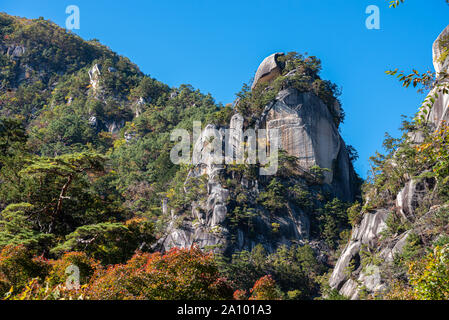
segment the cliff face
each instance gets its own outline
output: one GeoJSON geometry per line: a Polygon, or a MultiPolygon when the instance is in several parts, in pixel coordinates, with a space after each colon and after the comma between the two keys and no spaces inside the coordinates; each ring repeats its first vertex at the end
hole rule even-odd
{"type": "Polygon", "coordinates": [[[438,95],[432,108],[428,116],[428,120],[434,124],[439,127],[442,121],[449,121],[449,113],[448,109],[449,103],[449,94],[439,94],[441,90],[441,85],[449,81],[446,75],[449,73],[449,59],[446,52],[443,47],[447,47],[449,32],[449,25],[442,32],[435,41],[433,45],[433,61],[434,67],[438,77],[437,83],[435,87],[429,94],[429,96],[433,96],[436,92],[438,95]]]}
{"type": "MultiPolygon", "coordinates": [[[[196,243],[202,248],[213,248],[229,254],[237,251],[250,250],[258,244],[262,244],[270,253],[283,244],[287,245],[310,242],[318,249],[325,246],[316,235],[311,235],[311,220],[315,209],[323,204],[318,199],[320,195],[325,194],[332,198],[336,197],[344,201],[354,201],[357,193],[357,178],[352,166],[346,146],[339,133],[334,115],[340,111],[340,105],[336,102],[330,107],[311,91],[301,92],[292,86],[283,86],[253,122],[255,131],[262,129],[279,129],[279,138],[269,143],[277,143],[279,149],[295,159],[292,169],[295,173],[289,176],[283,176],[278,172],[275,176],[277,181],[301,188],[310,195],[310,201],[314,204],[313,208],[303,206],[287,196],[276,212],[260,204],[261,195],[267,190],[267,183],[274,177],[258,175],[242,175],[234,170],[234,166],[226,164],[214,164],[211,157],[206,157],[190,171],[188,179],[207,176],[207,189],[206,196],[195,199],[190,213],[184,214],[183,221],[179,224],[180,214],[172,212],[165,205],[165,213],[170,220],[166,235],[158,243],[159,249],[166,250],[173,247],[189,247],[196,243]],[[252,214],[248,224],[235,223],[236,215],[236,202],[252,214]],[[318,179],[313,170],[317,167],[326,169],[318,179]],[[234,184],[225,183],[227,178],[234,180],[234,184]],[[244,201],[235,200],[244,194],[244,201]]],[[[199,153],[208,145],[207,130],[219,131],[224,146],[239,146],[248,142],[242,132],[247,129],[247,119],[236,111],[228,126],[222,127],[211,125],[207,126],[201,138],[196,142],[194,150],[199,153]],[[225,135],[225,129],[231,129],[231,134],[225,135]]],[[[263,61],[256,74],[252,89],[261,84],[270,83],[282,74],[284,68],[277,58],[284,55],[279,53],[270,56],[263,61]]],[[[292,70],[285,76],[287,80],[298,74],[301,70],[292,70]]]]}
{"type": "MultiPolygon", "coordinates": [[[[387,205],[365,213],[361,222],[353,229],[351,239],[343,251],[330,278],[330,286],[341,294],[352,299],[358,299],[367,294],[373,296],[385,292],[391,284],[392,279],[405,277],[403,273],[395,269],[396,261],[403,253],[405,248],[411,241],[411,235],[416,235],[428,243],[432,243],[443,235],[435,232],[439,227],[435,221],[435,216],[447,210],[447,205],[442,204],[436,196],[436,180],[425,176],[422,172],[417,172],[420,174],[413,177],[407,174],[401,190],[392,194],[394,200],[387,205]],[[402,230],[391,231],[390,220],[394,215],[407,227],[402,230]],[[372,259],[365,259],[368,255],[372,259]]],[[[427,125],[432,131],[442,126],[444,122],[449,120],[449,94],[443,90],[444,84],[448,82],[447,74],[449,70],[449,59],[447,55],[447,37],[449,33],[449,25],[438,37],[433,46],[433,57],[436,74],[436,80],[435,87],[429,92],[429,97],[435,97],[435,93],[439,94],[430,111],[426,112],[421,111],[420,114],[426,115],[427,125]]],[[[410,134],[406,142],[413,146],[422,143],[423,135],[420,131],[410,134]]],[[[394,157],[390,160],[396,168],[402,166],[400,157],[394,157]]],[[[371,207],[372,199],[367,198],[365,207],[371,207]]],[[[391,194],[391,189],[386,191],[391,194]]]]}

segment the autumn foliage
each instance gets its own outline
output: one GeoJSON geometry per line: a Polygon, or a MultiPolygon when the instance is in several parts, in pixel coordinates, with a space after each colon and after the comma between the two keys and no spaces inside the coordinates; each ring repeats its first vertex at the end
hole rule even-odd
{"type": "MultiPolygon", "coordinates": [[[[225,300],[248,300],[248,291],[236,289],[232,283],[222,276],[212,253],[206,253],[197,247],[192,247],[188,249],[172,249],[166,253],[150,253],[136,252],[132,258],[126,263],[106,266],[82,252],[71,252],[64,254],[59,260],[49,260],[42,257],[33,257],[25,246],[10,246],[4,248],[0,253],[0,295],[3,299],[18,300],[57,300],[61,299],[70,300],[80,299],[99,300],[225,300]],[[68,276],[67,269],[72,266],[76,266],[79,270],[79,286],[72,288],[65,286],[68,276]]],[[[265,276],[258,280],[250,291],[250,300],[277,300],[282,298],[282,294],[271,276],[265,276]]]]}
{"type": "Polygon", "coordinates": [[[25,246],[19,245],[21,246],[6,246],[0,253],[0,295],[2,296],[12,289],[17,291],[23,289],[30,280],[34,278],[44,277],[49,268],[47,263],[42,257],[33,257],[29,251],[25,246]]]}
{"type": "Polygon", "coordinates": [[[111,266],[105,270],[99,270],[94,276],[89,288],[89,298],[94,299],[140,299],[163,300],[173,300],[184,299],[188,300],[217,299],[232,299],[232,289],[226,279],[221,278],[217,267],[214,262],[212,254],[203,253],[199,248],[193,247],[189,249],[173,249],[164,255],[160,253],[137,253],[126,264],[111,266]]]}
{"type": "Polygon", "coordinates": [[[282,300],[282,294],[276,284],[275,280],[269,275],[268,275],[259,279],[251,290],[251,294],[250,300],[282,300]]]}

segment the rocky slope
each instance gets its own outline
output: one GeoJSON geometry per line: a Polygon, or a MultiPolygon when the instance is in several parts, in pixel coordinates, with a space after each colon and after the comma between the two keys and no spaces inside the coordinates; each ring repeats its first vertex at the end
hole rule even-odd
{"type": "MultiPolygon", "coordinates": [[[[405,277],[403,272],[397,270],[397,261],[411,245],[416,238],[428,247],[447,233],[447,226],[444,222],[441,226],[436,222],[438,215],[444,214],[448,208],[435,196],[436,190],[436,179],[417,175],[411,177],[407,174],[399,192],[389,190],[379,196],[391,197],[392,200],[385,205],[374,208],[373,201],[368,194],[366,201],[366,208],[363,219],[353,230],[351,239],[344,249],[338,261],[330,278],[330,286],[341,294],[352,299],[357,299],[379,295],[389,290],[393,280],[405,277]],[[397,218],[407,227],[394,230],[391,226],[393,217],[397,218]],[[436,230],[444,231],[440,235],[436,230]]],[[[449,62],[447,55],[447,38],[449,31],[449,25],[436,40],[433,46],[433,58],[437,78],[434,87],[428,97],[432,97],[438,93],[430,112],[421,112],[426,118],[428,128],[432,131],[442,127],[449,118],[449,94],[443,91],[442,85],[448,81],[447,77],[449,62]]],[[[423,132],[416,131],[409,135],[405,142],[412,146],[416,146],[423,141],[423,132]]],[[[402,166],[401,157],[394,157],[388,162],[395,163],[396,168],[402,166]]]]}

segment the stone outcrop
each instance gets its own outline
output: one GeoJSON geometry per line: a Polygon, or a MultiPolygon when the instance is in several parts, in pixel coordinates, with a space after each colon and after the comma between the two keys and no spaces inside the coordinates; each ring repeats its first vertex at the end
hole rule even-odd
{"type": "Polygon", "coordinates": [[[388,210],[379,210],[371,213],[367,213],[361,223],[353,231],[350,242],[347,244],[335,266],[334,270],[330,278],[329,283],[332,288],[339,290],[341,294],[349,297],[356,298],[358,294],[359,285],[355,278],[359,281],[367,276],[365,272],[363,272],[360,262],[360,251],[362,250],[362,246],[368,247],[372,247],[376,245],[381,233],[385,228],[385,222],[388,215],[388,210]],[[353,270],[350,270],[351,266],[353,270]]]}
{"type": "Polygon", "coordinates": [[[449,43],[449,27],[448,25],[435,41],[433,45],[433,62],[437,80],[435,88],[429,93],[429,97],[435,97],[435,94],[439,95],[435,99],[435,101],[429,113],[427,119],[434,124],[438,128],[443,121],[449,122],[449,94],[443,94],[443,88],[449,89],[449,57],[448,53],[449,43]]]}
{"type": "MultiPolygon", "coordinates": [[[[219,181],[219,175],[224,165],[216,164],[213,157],[201,159],[201,163],[194,168],[188,175],[187,180],[207,175],[208,179],[207,184],[207,197],[204,202],[200,199],[196,202],[192,204],[190,223],[186,223],[181,227],[173,225],[176,218],[173,213],[171,219],[168,230],[168,236],[162,239],[159,244],[164,250],[174,247],[188,247],[194,244],[198,244],[202,248],[216,247],[225,244],[229,232],[224,224],[226,218],[227,210],[226,204],[229,197],[229,191],[222,187],[219,181]]],[[[208,125],[194,146],[195,153],[200,155],[207,144],[210,131],[219,130],[216,126],[208,125]]]]}
{"type": "Polygon", "coordinates": [[[434,181],[431,179],[423,179],[421,180],[411,180],[406,183],[404,187],[397,196],[396,201],[396,207],[404,219],[412,221],[415,219],[415,214],[416,210],[423,201],[425,197],[434,186],[434,181]]]}
{"type": "MultiPolygon", "coordinates": [[[[207,195],[202,199],[198,198],[191,206],[191,212],[177,215],[165,208],[165,215],[170,220],[166,235],[156,244],[156,249],[164,251],[173,247],[189,247],[193,244],[197,244],[202,248],[216,248],[223,252],[230,254],[237,251],[250,250],[257,244],[262,244],[268,252],[273,252],[282,244],[288,245],[309,242],[313,243],[314,239],[310,239],[310,212],[306,212],[289,200],[285,207],[285,212],[274,215],[255,202],[252,209],[257,213],[253,219],[251,236],[248,227],[230,228],[228,203],[231,192],[223,186],[220,177],[226,170],[226,164],[215,164],[214,155],[206,153],[206,157],[194,159],[194,163],[198,163],[186,179],[207,175],[207,195]],[[273,224],[277,226],[278,232],[273,235],[273,224]],[[182,214],[184,220],[179,224],[182,214]]],[[[298,158],[298,170],[307,172],[314,166],[330,169],[325,173],[323,184],[317,187],[346,201],[353,201],[355,196],[355,174],[345,144],[340,135],[328,106],[314,94],[309,92],[301,93],[291,87],[279,92],[275,100],[269,103],[256,123],[255,129],[278,129],[280,134],[279,146],[289,154],[298,158]]],[[[229,154],[235,155],[239,146],[245,143],[245,138],[243,133],[245,121],[242,115],[235,113],[227,127],[207,126],[194,146],[194,155],[203,154],[203,150],[210,147],[209,132],[215,132],[224,149],[228,148],[229,154]],[[230,129],[229,134],[225,134],[225,129],[230,129]]],[[[276,54],[264,60],[259,68],[255,81],[266,81],[277,74],[276,54]]],[[[258,179],[250,180],[244,179],[238,181],[250,198],[257,199],[261,191],[258,179]]]]}
{"type": "Polygon", "coordinates": [[[263,60],[259,67],[257,71],[252,85],[253,90],[257,84],[267,82],[273,79],[281,74],[281,67],[277,59],[280,56],[285,55],[282,53],[276,53],[269,56],[263,60]]]}
{"type": "Polygon", "coordinates": [[[97,64],[95,64],[88,72],[90,80],[90,84],[95,94],[96,93],[97,93],[100,88],[100,84],[101,68],[102,67],[97,64]]]}
{"type": "Polygon", "coordinates": [[[447,55],[447,48],[449,41],[449,26],[447,26],[441,33],[435,41],[433,45],[432,51],[433,55],[433,62],[436,73],[440,74],[441,72],[449,73],[449,61],[448,56],[442,58],[442,55],[445,54],[447,55]]]}
{"type": "Polygon", "coordinates": [[[16,60],[23,56],[25,54],[26,50],[27,49],[23,46],[17,45],[12,45],[7,48],[6,55],[8,56],[12,59],[16,60]]]}
{"type": "Polygon", "coordinates": [[[343,197],[349,199],[354,190],[350,190],[351,168],[344,164],[349,162],[344,142],[342,140],[328,108],[317,96],[310,92],[301,93],[295,89],[290,88],[280,92],[274,104],[266,117],[266,125],[267,129],[279,129],[281,135],[279,148],[283,149],[289,154],[298,157],[300,166],[307,170],[315,166],[332,170],[329,172],[324,172],[325,183],[331,184],[335,181],[334,176],[340,175],[345,182],[340,185],[343,197]],[[337,163],[343,164],[336,173],[337,163]]]}
{"type": "Polygon", "coordinates": [[[390,212],[386,209],[379,209],[365,215],[362,221],[353,231],[350,241],[345,248],[336,264],[329,281],[331,288],[338,290],[339,293],[353,300],[359,299],[362,291],[373,294],[384,292],[387,286],[382,275],[382,271],[392,265],[396,255],[401,253],[405,245],[410,232],[407,232],[393,237],[387,241],[382,240],[382,233],[387,229],[386,222],[390,212]],[[362,252],[374,256],[376,261],[363,265],[362,262],[362,252]]]}

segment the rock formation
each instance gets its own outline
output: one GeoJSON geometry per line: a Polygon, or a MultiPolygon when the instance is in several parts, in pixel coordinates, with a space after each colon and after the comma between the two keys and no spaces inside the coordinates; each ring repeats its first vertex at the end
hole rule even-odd
{"type": "MultiPolygon", "coordinates": [[[[230,253],[243,250],[250,250],[256,245],[260,243],[271,253],[281,244],[289,245],[310,240],[310,214],[288,200],[284,214],[274,215],[256,203],[252,203],[252,209],[256,212],[253,222],[253,231],[250,235],[247,229],[239,227],[235,230],[230,228],[228,204],[231,190],[223,186],[220,178],[226,171],[226,165],[214,164],[211,156],[205,158],[190,172],[189,178],[207,175],[207,196],[192,203],[192,211],[181,224],[177,223],[180,217],[173,213],[165,212],[170,220],[166,235],[157,243],[157,249],[164,250],[174,247],[188,247],[195,243],[204,248],[217,248],[223,252],[230,253]],[[274,225],[279,225],[279,231],[274,238],[272,231],[274,225]]],[[[317,188],[346,201],[353,201],[356,193],[354,185],[356,177],[345,144],[340,135],[331,112],[326,104],[312,92],[301,92],[293,88],[285,88],[278,93],[274,101],[270,102],[256,122],[255,129],[280,129],[279,147],[298,159],[298,169],[307,173],[311,168],[318,167],[330,169],[324,175],[324,182],[317,188]]],[[[195,154],[200,153],[209,143],[207,131],[219,132],[224,148],[233,148],[245,142],[242,133],[245,121],[243,116],[237,113],[232,118],[228,127],[207,126],[201,137],[195,144],[195,154]],[[231,128],[231,134],[225,135],[223,130],[231,128]]],[[[253,87],[261,81],[269,81],[280,75],[282,70],[276,59],[281,54],[277,53],[270,56],[263,61],[256,74],[253,87]]],[[[242,178],[239,183],[251,199],[256,199],[261,192],[259,184],[263,177],[253,180],[242,178]]]]}
{"type": "Polygon", "coordinates": [[[341,178],[341,182],[335,190],[339,192],[340,197],[346,200],[351,200],[355,191],[351,189],[351,169],[348,165],[349,159],[345,145],[339,133],[329,109],[317,96],[310,92],[302,93],[291,87],[279,93],[266,118],[266,129],[279,129],[281,133],[280,148],[297,157],[302,168],[308,170],[315,166],[330,169],[330,172],[324,172],[326,184],[331,184],[341,178]],[[336,166],[340,169],[335,170],[336,166]]]}
{"type": "Polygon", "coordinates": [[[96,94],[100,88],[100,86],[99,81],[100,83],[101,70],[100,72],[101,67],[97,64],[95,64],[88,72],[90,80],[90,84],[93,90],[94,94],[96,94]]]}
{"type": "Polygon", "coordinates": [[[447,88],[449,80],[447,76],[449,73],[449,59],[447,49],[443,49],[449,44],[449,27],[448,25],[435,41],[433,45],[433,62],[436,73],[437,81],[435,88],[429,94],[429,96],[439,95],[436,98],[431,110],[428,116],[428,120],[434,123],[437,128],[440,125],[442,121],[449,121],[449,94],[442,94],[442,90],[443,86],[447,88]]]}
{"type": "Polygon", "coordinates": [[[257,71],[252,85],[253,90],[257,84],[267,82],[275,78],[281,74],[281,67],[278,62],[277,58],[285,54],[281,53],[276,53],[269,56],[263,60],[259,67],[257,71]]]}

